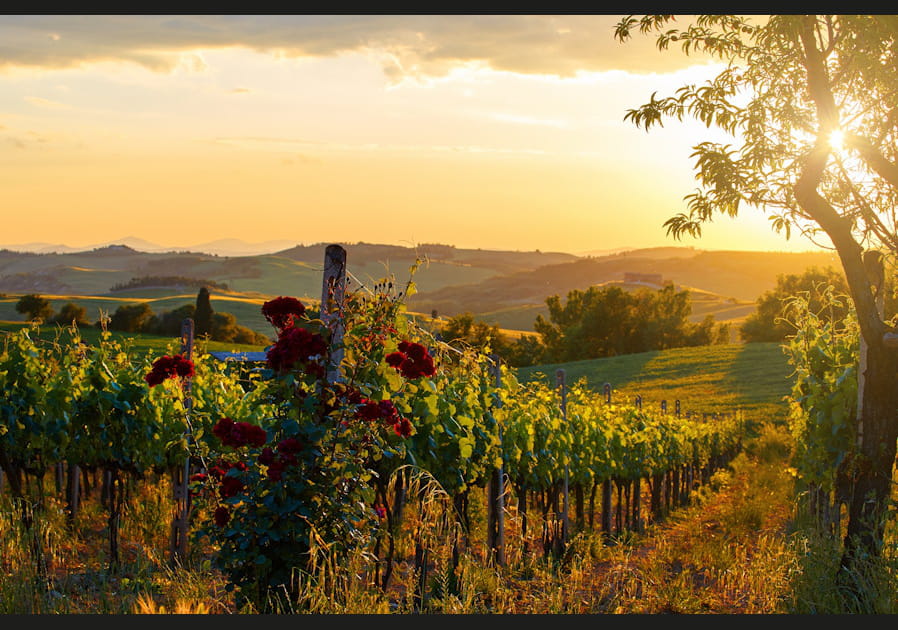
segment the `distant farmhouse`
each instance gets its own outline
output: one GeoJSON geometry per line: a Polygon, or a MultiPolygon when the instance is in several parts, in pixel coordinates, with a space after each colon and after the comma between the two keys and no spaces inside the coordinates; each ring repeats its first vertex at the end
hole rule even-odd
{"type": "Polygon", "coordinates": [[[650,284],[659,286],[663,286],[663,279],[662,274],[657,273],[624,272],[624,282],[627,283],[650,284]]]}

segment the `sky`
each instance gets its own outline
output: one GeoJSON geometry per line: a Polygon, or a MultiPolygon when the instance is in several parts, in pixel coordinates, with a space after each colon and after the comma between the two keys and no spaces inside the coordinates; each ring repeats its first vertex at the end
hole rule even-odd
{"type": "Polygon", "coordinates": [[[677,241],[667,235],[662,223],[684,209],[682,198],[697,189],[690,154],[696,142],[733,139],[693,121],[673,121],[647,132],[624,120],[627,111],[689,83],[701,83],[722,69],[713,60],[656,49],[651,37],[637,35],[624,45],[613,38],[617,15],[172,15],[0,15],[0,212],[3,218],[2,244],[47,242],[79,247],[131,236],[172,248],[233,237],[250,242],[289,240],[304,244],[358,241],[407,245],[442,243],[467,248],[583,252],[676,245],[721,249],[806,251],[817,247],[797,236],[789,240],[774,232],[763,212],[747,210],[735,219],[721,218],[705,228],[702,238],[677,241]]]}

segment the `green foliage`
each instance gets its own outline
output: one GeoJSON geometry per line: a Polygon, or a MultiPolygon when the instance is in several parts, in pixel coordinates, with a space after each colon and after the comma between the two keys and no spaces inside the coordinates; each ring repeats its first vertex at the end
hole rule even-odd
{"type": "Polygon", "coordinates": [[[214,341],[225,342],[232,342],[241,344],[260,345],[269,345],[270,339],[264,335],[260,334],[245,326],[239,325],[236,318],[233,314],[225,312],[215,312],[212,314],[211,325],[209,332],[209,338],[214,341]]]}
{"type": "Polygon", "coordinates": [[[152,323],[153,313],[151,308],[148,304],[141,302],[141,303],[121,305],[116,310],[110,318],[107,325],[110,330],[114,330],[131,333],[142,332],[150,332],[150,326],[152,323]]]}
{"type": "Polygon", "coordinates": [[[522,367],[536,365],[542,363],[545,359],[545,347],[538,336],[528,335],[522,335],[507,347],[502,357],[511,367],[522,367]]]}
{"type": "Polygon", "coordinates": [[[794,464],[801,482],[829,493],[834,491],[840,467],[847,464],[853,455],[857,413],[859,332],[856,318],[847,297],[836,294],[830,286],[819,297],[826,305],[847,314],[840,319],[831,318],[825,308],[822,315],[815,309],[806,295],[796,296],[789,304],[790,321],[796,331],[783,346],[795,373],[795,381],[789,401],[789,424],[796,442],[794,464]]]}
{"type": "Polygon", "coordinates": [[[497,324],[489,324],[480,320],[476,320],[472,312],[466,312],[449,318],[440,331],[443,340],[452,345],[459,346],[459,342],[469,346],[489,352],[493,350],[500,354],[507,344],[507,340],[501,333],[497,324]]]}
{"type": "Polygon", "coordinates": [[[26,294],[19,299],[16,305],[16,311],[25,314],[29,320],[34,320],[47,321],[53,316],[53,310],[48,299],[36,294],[26,294]]]}
{"type": "Polygon", "coordinates": [[[688,319],[692,309],[688,290],[677,291],[671,282],[656,291],[644,288],[631,292],[615,286],[602,287],[593,286],[585,291],[575,290],[569,292],[566,303],[562,304],[559,296],[551,296],[546,301],[549,311],[549,321],[539,315],[534,325],[546,348],[545,357],[552,362],[570,361],[695,345],[706,345],[712,342],[713,320],[707,319],[700,324],[691,324],[688,319]]]}
{"type": "Polygon", "coordinates": [[[116,284],[110,288],[110,292],[121,291],[131,289],[147,287],[172,286],[200,287],[204,286],[227,290],[228,288],[227,284],[203,279],[180,276],[142,276],[132,278],[127,282],[116,284]]]}
{"type": "Polygon", "coordinates": [[[162,313],[161,316],[154,316],[147,325],[148,331],[162,336],[177,337],[181,335],[182,324],[184,319],[194,317],[195,309],[195,305],[191,304],[185,304],[177,308],[162,313]]]}
{"type": "Polygon", "coordinates": [[[842,320],[846,316],[849,305],[844,302],[834,302],[826,298],[833,290],[846,295],[848,290],[843,275],[831,267],[819,269],[813,267],[800,274],[782,274],[777,277],[776,287],[758,298],[756,311],[747,317],[740,330],[744,342],[774,342],[783,341],[796,331],[786,316],[784,309],[795,296],[803,295],[806,309],[818,314],[818,317],[831,323],[842,320]]]}
{"type": "Polygon", "coordinates": [[[77,325],[80,326],[89,324],[85,308],[72,302],[68,302],[60,308],[59,314],[52,318],[52,322],[65,326],[77,325]]]}
{"type": "Polygon", "coordinates": [[[470,347],[486,353],[494,353],[510,366],[517,367],[533,365],[542,361],[546,350],[538,336],[524,335],[513,341],[503,334],[497,324],[489,324],[481,320],[477,320],[470,311],[449,318],[440,331],[440,335],[444,341],[457,348],[470,347]]]}

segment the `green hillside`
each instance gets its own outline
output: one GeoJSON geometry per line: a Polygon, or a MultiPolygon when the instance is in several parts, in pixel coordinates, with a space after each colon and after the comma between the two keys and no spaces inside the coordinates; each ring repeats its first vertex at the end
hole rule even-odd
{"type": "Polygon", "coordinates": [[[557,364],[517,368],[518,377],[523,381],[538,380],[554,385],[557,369],[564,368],[569,384],[585,378],[587,386],[601,393],[606,382],[611,384],[613,400],[632,402],[637,395],[642,396],[643,404],[658,409],[662,400],[666,400],[669,412],[674,410],[674,400],[680,399],[682,412],[723,413],[739,408],[755,419],[784,417],[785,409],[782,399],[790,392],[792,371],[779,343],[751,343],[674,349],[557,364]]]}
{"type": "Polygon", "coordinates": [[[657,274],[661,280],[706,296],[713,294],[714,310],[734,306],[738,308],[722,317],[714,316],[720,321],[744,317],[762,293],[773,288],[779,274],[801,273],[811,266],[841,268],[833,254],[826,252],[795,253],[775,252],[703,251],[686,248],[676,255],[666,248],[662,251],[669,256],[661,258],[662,252],[638,250],[594,258],[585,258],[489,278],[476,284],[460,284],[431,290],[423,286],[410,304],[414,309],[425,312],[435,310],[447,317],[466,310],[476,313],[491,313],[508,309],[544,305],[546,297],[553,295],[566,296],[571,290],[584,290],[593,285],[627,282],[627,274],[657,274]]]}
{"type": "MultiPolygon", "coordinates": [[[[119,306],[144,302],[148,304],[154,313],[158,315],[187,304],[196,304],[196,294],[186,294],[164,289],[139,289],[128,291],[114,297],[107,295],[45,295],[49,300],[54,312],[58,312],[65,303],[72,302],[86,309],[86,315],[91,324],[99,319],[101,310],[111,316],[119,306]]],[[[274,334],[274,330],[261,313],[262,298],[251,298],[238,295],[220,295],[212,291],[210,300],[213,310],[217,312],[228,312],[235,316],[239,324],[246,326],[262,334],[270,336],[274,334]]],[[[0,320],[15,322],[24,321],[24,315],[14,310],[19,297],[0,298],[0,320]]]]}
{"type": "MultiPolygon", "coordinates": [[[[536,314],[546,315],[545,299],[552,295],[566,296],[571,290],[584,290],[593,285],[616,284],[633,289],[636,285],[626,279],[631,274],[651,274],[693,294],[693,322],[712,314],[717,322],[730,322],[734,329],[754,310],[757,297],[775,286],[778,274],[804,272],[809,266],[838,266],[830,252],[787,253],[777,252],[705,251],[687,247],[648,248],[592,257],[580,257],[565,253],[459,249],[449,245],[427,244],[414,247],[357,243],[346,244],[349,290],[368,287],[388,276],[401,288],[410,279],[410,268],[418,258],[424,258],[413,277],[418,292],[408,300],[409,310],[429,316],[435,311],[442,320],[464,312],[507,330],[532,331],[536,314]]],[[[277,295],[291,295],[308,303],[320,299],[324,244],[296,247],[269,255],[231,257],[189,252],[145,253],[123,246],[110,246],[86,252],[63,254],[34,254],[0,250],[0,289],[9,299],[0,299],[0,319],[22,320],[10,300],[29,292],[51,297],[55,310],[68,300],[84,306],[93,322],[101,309],[112,312],[124,301],[148,301],[156,314],[193,300],[199,287],[213,282],[228,289],[212,289],[213,309],[234,314],[239,322],[265,335],[272,332],[255,307],[277,295]],[[146,278],[179,277],[180,286],[148,286],[126,291],[112,291],[111,287],[146,278]]]]}
{"type": "MultiPolygon", "coordinates": [[[[110,333],[112,338],[129,347],[139,354],[146,353],[156,356],[171,352],[180,352],[180,339],[153,335],[120,333],[114,331],[110,333]]],[[[196,340],[195,352],[236,352],[259,351],[264,347],[252,345],[196,340]]],[[[67,335],[60,327],[53,325],[43,325],[38,328],[37,338],[49,342],[68,339],[67,335]]],[[[95,345],[99,342],[101,330],[92,326],[80,328],[79,332],[84,342],[90,345],[95,345]]],[[[20,322],[0,321],[0,340],[10,333],[30,325],[20,322]]]]}

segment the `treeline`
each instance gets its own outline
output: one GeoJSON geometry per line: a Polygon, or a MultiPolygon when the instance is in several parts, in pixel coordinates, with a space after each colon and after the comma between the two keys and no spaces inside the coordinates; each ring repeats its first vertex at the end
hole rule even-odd
{"type": "Polygon", "coordinates": [[[196,304],[188,303],[174,309],[155,313],[147,303],[124,304],[118,307],[112,314],[92,322],[88,319],[85,307],[72,302],[65,303],[56,314],[48,298],[35,294],[21,296],[16,306],[17,311],[24,314],[27,319],[66,326],[76,325],[80,327],[92,326],[120,332],[149,334],[175,337],[180,336],[182,323],[185,318],[195,319],[195,335],[217,341],[255,345],[270,345],[270,338],[238,323],[234,315],[227,312],[216,312],[212,309],[208,289],[203,286],[198,293],[196,304]]]}
{"type": "Polygon", "coordinates": [[[728,324],[716,324],[713,316],[708,315],[699,323],[689,322],[692,305],[688,290],[677,291],[672,283],[667,283],[661,290],[643,288],[630,292],[614,286],[605,287],[593,286],[584,291],[574,290],[569,292],[564,303],[558,295],[547,298],[548,319],[538,315],[533,326],[539,335],[525,335],[511,342],[497,327],[475,319],[470,312],[450,318],[439,332],[444,341],[481,348],[488,347],[510,365],[517,367],[547,363],[557,363],[680,347],[729,343],[730,331],[728,324]]]}
{"type": "MultiPolygon", "coordinates": [[[[520,367],[545,363],[565,362],[670,348],[729,343],[731,327],[725,323],[718,324],[710,314],[697,324],[689,321],[693,306],[688,291],[678,291],[669,283],[657,292],[646,288],[630,292],[614,286],[570,291],[565,302],[558,295],[547,298],[548,318],[539,315],[533,325],[537,335],[526,335],[514,340],[503,334],[497,325],[478,320],[469,312],[449,318],[439,332],[445,341],[481,348],[488,347],[510,365],[520,367]]],[[[799,274],[779,274],[775,287],[758,297],[755,311],[745,319],[737,331],[742,342],[784,342],[797,332],[790,312],[797,303],[805,304],[809,311],[831,325],[843,322],[851,306],[844,275],[831,267],[811,267],[799,274]],[[832,301],[832,295],[843,296],[843,301],[832,301]]],[[[886,318],[898,315],[898,291],[893,277],[887,274],[881,288],[886,318]]]]}
{"type": "Polygon", "coordinates": [[[110,288],[110,292],[122,291],[124,290],[149,287],[159,287],[180,286],[198,288],[205,286],[211,288],[223,290],[228,290],[228,284],[209,280],[180,276],[142,276],[133,278],[127,282],[115,284],[110,288]]]}
{"type": "MultiPolygon", "coordinates": [[[[852,308],[848,287],[843,274],[831,267],[820,268],[810,267],[801,274],[782,274],[778,276],[776,286],[758,298],[756,311],[747,317],[739,331],[744,342],[773,342],[784,341],[797,333],[792,311],[795,306],[799,306],[829,325],[835,325],[843,322],[852,308]],[[833,300],[833,295],[845,298],[833,300]]],[[[885,318],[892,318],[898,311],[898,302],[894,276],[886,274],[878,290],[882,295],[885,318]]]]}

